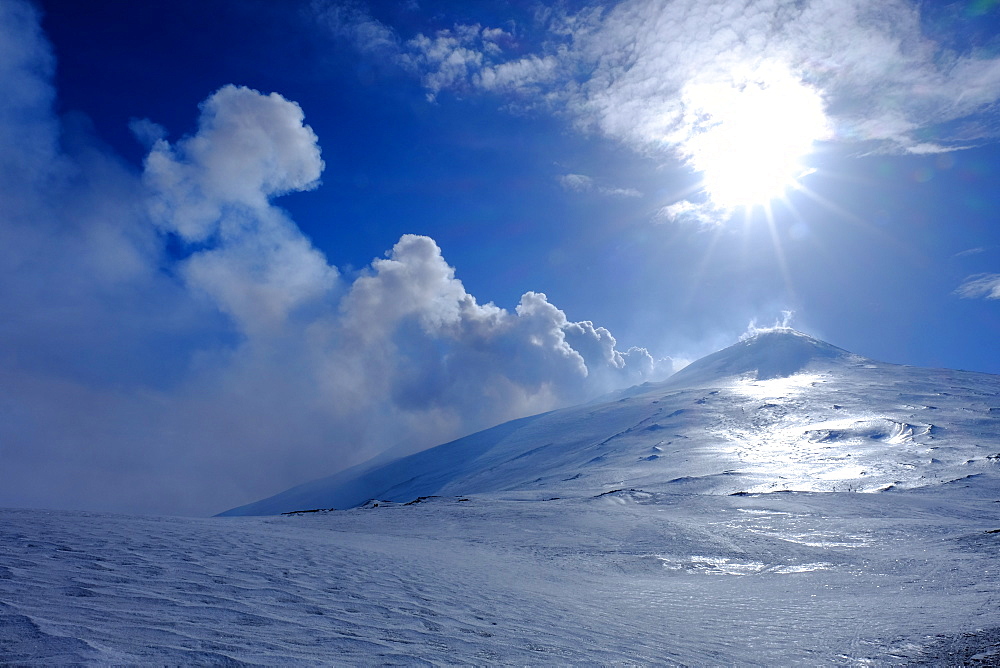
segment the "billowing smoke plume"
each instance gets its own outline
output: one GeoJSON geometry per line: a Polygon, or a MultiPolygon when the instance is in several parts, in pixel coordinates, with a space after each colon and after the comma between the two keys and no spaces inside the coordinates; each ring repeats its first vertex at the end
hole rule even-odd
{"type": "Polygon", "coordinates": [[[317,188],[323,167],[318,141],[297,104],[282,97],[227,84],[203,102],[196,133],[170,144],[152,121],[133,122],[133,128],[152,144],[141,174],[127,166],[81,132],[53,116],[52,56],[29,4],[0,2],[0,202],[0,504],[205,513],[223,509],[363,460],[389,448],[415,450],[524,414],[545,410],[668,373],[670,362],[656,361],[643,349],[618,350],[612,333],[589,322],[572,322],[541,293],[527,292],[513,310],[476,302],[429,237],[407,235],[352,282],[345,280],[272,199],[288,192],[317,188]]]}

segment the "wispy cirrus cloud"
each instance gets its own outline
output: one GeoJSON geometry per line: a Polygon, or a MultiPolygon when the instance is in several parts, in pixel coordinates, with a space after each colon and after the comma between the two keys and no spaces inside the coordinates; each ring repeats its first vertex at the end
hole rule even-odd
{"type": "Polygon", "coordinates": [[[957,258],[961,257],[965,257],[977,255],[984,253],[991,249],[987,247],[975,247],[973,248],[967,249],[954,254],[953,257],[957,258]]]}
{"type": "Polygon", "coordinates": [[[682,199],[674,203],[661,208],[656,214],[655,218],[659,221],[672,223],[677,222],[692,222],[708,226],[717,224],[724,212],[710,201],[693,202],[687,199],[682,199]]]}
{"type": "Polygon", "coordinates": [[[975,298],[1000,299],[1000,274],[983,273],[970,276],[956,289],[955,293],[963,298],[975,298]]]}
{"type": "Polygon", "coordinates": [[[593,192],[601,195],[615,197],[641,197],[642,193],[633,188],[611,187],[597,183],[594,178],[580,174],[571,173],[561,175],[557,178],[560,184],[565,190],[584,193],[589,192],[593,192]]]}

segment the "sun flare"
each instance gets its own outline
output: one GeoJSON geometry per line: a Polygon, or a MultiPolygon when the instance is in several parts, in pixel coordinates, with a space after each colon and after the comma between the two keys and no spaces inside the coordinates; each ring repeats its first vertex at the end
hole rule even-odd
{"type": "Polygon", "coordinates": [[[686,107],[693,116],[693,131],[685,146],[692,166],[703,174],[703,186],[714,205],[726,209],[767,205],[773,199],[780,196],[810,170],[803,166],[802,159],[812,151],[814,143],[828,136],[829,125],[819,93],[782,68],[772,67],[754,72],[752,76],[734,77],[727,82],[691,83],[683,92],[686,107]]]}

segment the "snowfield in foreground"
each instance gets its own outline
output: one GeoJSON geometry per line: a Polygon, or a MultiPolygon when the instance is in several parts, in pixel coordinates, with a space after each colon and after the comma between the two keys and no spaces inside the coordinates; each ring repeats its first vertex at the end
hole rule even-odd
{"type": "Polygon", "coordinates": [[[376,461],[295,488],[210,519],[137,517],[31,510],[0,510],[0,662],[18,664],[411,664],[1000,665],[1000,377],[957,371],[917,369],[873,362],[792,331],[762,334],[696,362],[663,383],[634,388],[602,401],[519,420],[402,459],[376,461]],[[332,507],[347,509],[277,515],[284,511],[332,507]]]}
{"type": "Polygon", "coordinates": [[[1000,590],[997,503],[978,497],[973,486],[954,485],[929,493],[780,493],[739,496],[660,495],[626,490],[584,500],[527,501],[493,496],[426,499],[423,503],[279,517],[223,519],[151,518],[12,510],[0,512],[0,658],[9,663],[72,663],[451,664],[680,663],[694,665],[844,665],[1000,662],[1000,590]]]}

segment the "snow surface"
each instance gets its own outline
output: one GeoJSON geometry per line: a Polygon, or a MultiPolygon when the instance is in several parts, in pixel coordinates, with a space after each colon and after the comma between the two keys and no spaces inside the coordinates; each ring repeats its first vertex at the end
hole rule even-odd
{"type": "Polygon", "coordinates": [[[222,519],[158,518],[10,510],[0,512],[0,660],[6,663],[221,664],[233,662],[272,664],[509,664],[870,665],[979,658],[1000,662],[999,534],[996,504],[960,486],[931,492],[899,494],[783,493],[747,496],[669,495],[622,491],[594,498],[527,502],[498,495],[431,499],[411,506],[393,505],[283,517],[222,519]]]}
{"type": "Polygon", "coordinates": [[[769,332],[697,362],[664,383],[634,388],[606,401],[518,420],[394,462],[370,464],[303,486],[230,514],[335,507],[349,510],[208,519],[137,517],[31,510],[0,510],[0,664],[571,664],[806,665],[1000,664],[1000,376],[878,364],[790,331],[769,332]]]}
{"type": "Polygon", "coordinates": [[[228,515],[276,514],[298,509],[355,507],[373,498],[401,502],[428,495],[452,495],[519,491],[527,498],[580,497],[627,487],[663,492],[723,494],[785,490],[806,491],[874,491],[909,489],[980,475],[996,486],[1000,467],[1000,376],[958,371],[907,367],[871,361],[791,330],[768,331],[695,362],[663,383],[642,385],[603,403],[591,403],[514,421],[392,462],[362,465],[224,513],[228,515]]]}

